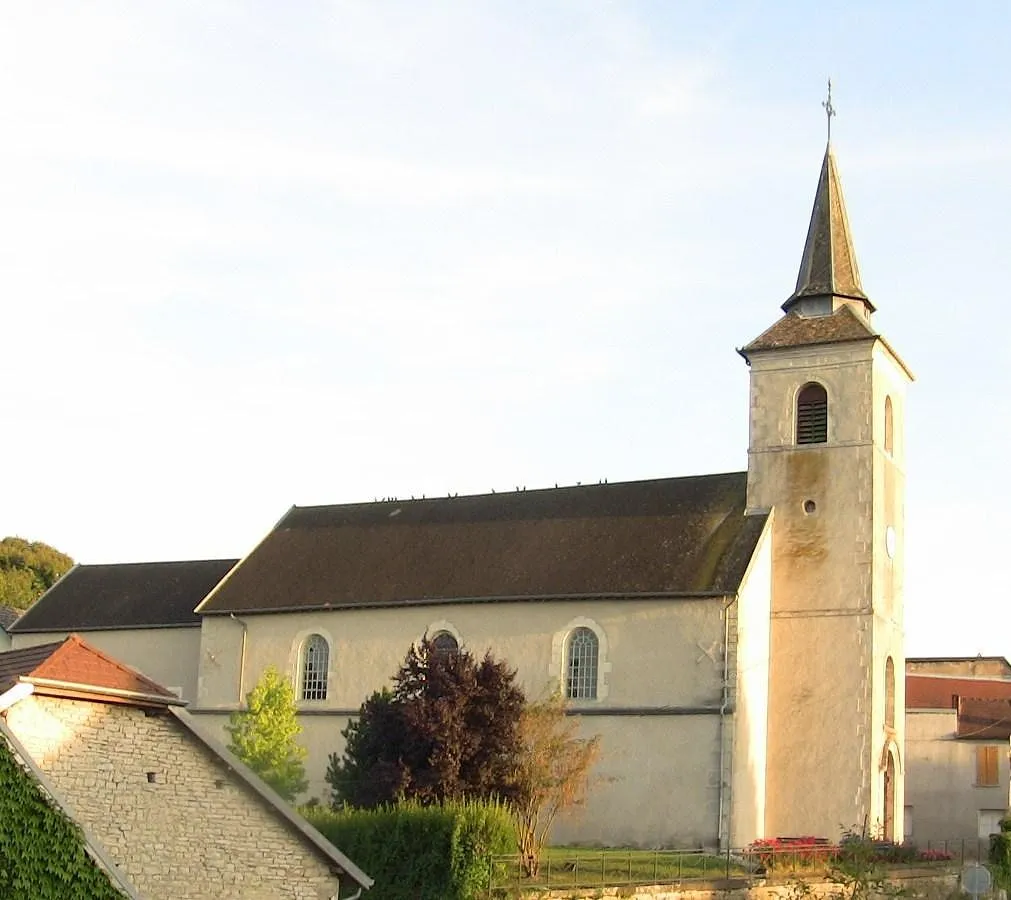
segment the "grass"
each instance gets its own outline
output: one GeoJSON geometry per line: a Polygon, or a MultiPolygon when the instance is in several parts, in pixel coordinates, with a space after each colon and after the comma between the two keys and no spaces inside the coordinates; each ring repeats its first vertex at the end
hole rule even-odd
{"type": "Polygon", "coordinates": [[[647,884],[669,884],[687,880],[716,880],[743,876],[747,871],[734,860],[700,851],[611,849],[596,850],[586,848],[552,847],[543,852],[539,875],[532,879],[524,878],[517,857],[500,857],[495,860],[494,887],[552,888],[596,887],[647,884]]]}

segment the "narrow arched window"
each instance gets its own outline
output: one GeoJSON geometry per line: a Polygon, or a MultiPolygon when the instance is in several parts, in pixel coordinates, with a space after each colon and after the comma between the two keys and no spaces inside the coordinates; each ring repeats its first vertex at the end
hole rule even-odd
{"type": "Polygon", "coordinates": [[[894,663],[891,657],[887,657],[885,668],[885,723],[886,727],[894,729],[895,723],[895,670],[894,663]]]}
{"type": "Polygon", "coordinates": [[[890,396],[886,396],[884,407],[884,451],[892,455],[894,443],[893,408],[890,396]]]}
{"type": "Polygon", "coordinates": [[[455,636],[447,631],[440,631],[434,635],[431,641],[432,648],[436,654],[454,654],[459,652],[459,645],[455,636]]]}
{"type": "Polygon", "coordinates": [[[802,388],[797,397],[796,424],[796,444],[815,444],[827,442],[828,422],[828,406],[826,390],[821,384],[809,383],[802,388]]]}
{"type": "Polygon", "coordinates": [[[318,634],[312,634],[304,641],[301,657],[301,683],[300,696],[302,700],[326,700],[327,694],[329,655],[329,646],[325,638],[318,634]]]}
{"type": "Polygon", "coordinates": [[[566,658],[566,697],[570,699],[595,699],[597,695],[597,686],[599,645],[597,636],[590,628],[580,627],[573,630],[568,641],[566,658]]]}

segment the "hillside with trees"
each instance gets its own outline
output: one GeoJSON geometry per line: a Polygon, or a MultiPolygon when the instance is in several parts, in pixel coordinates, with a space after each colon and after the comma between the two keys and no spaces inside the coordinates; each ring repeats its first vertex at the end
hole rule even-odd
{"type": "Polygon", "coordinates": [[[31,542],[19,537],[6,537],[0,541],[0,605],[8,606],[21,611],[25,610],[74,565],[74,559],[42,542],[31,542]]]}

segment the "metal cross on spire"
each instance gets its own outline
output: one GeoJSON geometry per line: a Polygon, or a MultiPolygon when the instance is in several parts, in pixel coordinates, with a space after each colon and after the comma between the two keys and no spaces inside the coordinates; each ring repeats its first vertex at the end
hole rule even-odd
{"type": "Polygon", "coordinates": [[[825,110],[827,119],[827,137],[829,144],[831,141],[831,126],[832,118],[836,115],[836,111],[832,103],[832,83],[830,77],[828,80],[828,88],[827,99],[821,104],[825,110]]]}

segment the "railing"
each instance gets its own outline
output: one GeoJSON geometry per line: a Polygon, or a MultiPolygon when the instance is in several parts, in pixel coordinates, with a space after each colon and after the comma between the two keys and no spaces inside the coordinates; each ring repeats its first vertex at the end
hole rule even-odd
{"type": "MultiPolygon", "coordinates": [[[[749,884],[770,878],[813,877],[824,875],[845,859],[845,850],[826,841],[792,846],[734,849],[718,853],[702,850],[663,850],[552,848],[544,850],[537,876],[527,877],[519,855],[493,856],[489,860],[487,897],[515,896],[528,891],[591,889],[645,885],[675,885],[704,882],[737,882],[749,884]]],[[[935,869],[945,872],[967,861],[986,858],[989,843],[981,839],[935,842],[920,848],[904,847],[883,843],[871,845],[874,863],[889,867],[889,871],[935,869]]]]}

